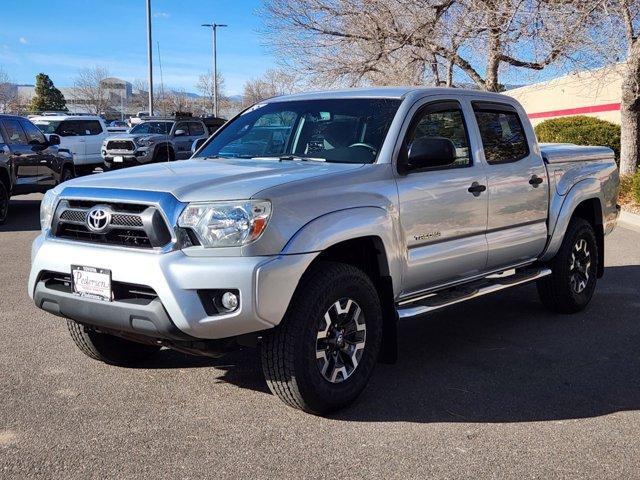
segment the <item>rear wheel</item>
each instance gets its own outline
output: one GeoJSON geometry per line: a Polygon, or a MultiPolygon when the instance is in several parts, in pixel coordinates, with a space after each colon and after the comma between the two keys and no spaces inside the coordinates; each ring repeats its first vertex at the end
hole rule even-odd
{"type": "Polygon", "coordinates": [[[90,358],[114,365],[123,366],[129,366],[138,364],[145,360],[160,350],[160,346],[144,344],[126,340],[122,338],[98,332],[71,320],[67,320],[68,328],[72,338],[79,350],[90,358]]]}
{"type": "Polygon", "coordinates": [[[5,223],[8,215],[10,196],[9,192],[4,182],[0,180],[0,225],[5,223]]]}
{"type": "Polygon", "coordinates": [[[544,305],[551,310],[560,313],[573,313],[583,310],[590,301],[594,293],[597,281],[597,269],[599,254],[594,230],[591,224],[580,218],[573,218],[570,223],[561,247],[549,266],[552,270],[552,274],[538,281],[537,286],[539,295],[544,305]]]}
{"type": "Polygon", "coordinates": [[[382,317],[380,303],[376,289],[369,278],[360,270],[349,265],[329,262],[321,262],[314,266],[303,278],[285,318],[277,328],[265,336],[261,348],[263,370],[270,390],[288,405],[316,414],[325,414],[352,403],[366,386],[377,360],[382,338],[382,317]]]}

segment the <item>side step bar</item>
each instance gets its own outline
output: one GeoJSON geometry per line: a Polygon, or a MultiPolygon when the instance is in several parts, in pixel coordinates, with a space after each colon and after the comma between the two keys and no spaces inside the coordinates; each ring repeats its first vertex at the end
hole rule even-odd
{"type": "Polygon", "coordinates": [[[547,268],[529,268],[516,271],[510,275],[492,275],[480,280],[456,287],[429,294],[412,300],[408,299],[399,302],[398,311],[400,319],[410,318],[423,315],[442,308],[512,287],[534,281],[551,274],[551,270],[547,268]]]}

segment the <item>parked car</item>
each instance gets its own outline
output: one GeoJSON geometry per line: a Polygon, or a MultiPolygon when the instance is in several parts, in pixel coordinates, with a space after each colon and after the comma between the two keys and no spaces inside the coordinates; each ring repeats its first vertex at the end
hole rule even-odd
{"type": "Polygon", "coordinates": [[[127,134],[115,134],[105,140],[102,146],[102,157],[104,161],[104,168],[107,170],[155,162],[162,162],[185,159],[190,157],[192,144],[196,139],[207,138],[207,130],[201,119],[188,117],[183,119],[167,118],[157,118],[149,119],[132,127],[127,134]]]}
{"type": "Polygon", "coordinates": [[[74,177],[73,157],[69,154],[58,150],[60,139],[57,135],[52,135],[47,139],[42,133],[32,122],[25,118],[16,116],[0,114],[0,224],[4,223],[8,216],[10,196],[30,193],[43,192],[74,177]]]}
{"type": "Polygon", "coordinates": [[[46,134],[57,134],[60,138],[60,149],[69,151],[73,155],[76,171],[79,175],[91,172],[97,167],[102,165],[102,161],[100,149],[103,142],[108,135],[106,124],[100,116],[90,115],[57,115],[39,116],[33,117],[32,121],[46,134]]]}
{"type": "Polygon", "coordinates": [[[555,312],[574,313],[586,308],[604,271],[604,237],[614,229],[619,213],[617,198],[619,180],[613,152],[606,147],[539,146],[522,106],[510,97],[486,92],[452,89],[391,88],[336,91],[276,97],[249,108],[216,132],[191,160],[168,165],[158,164],[74,180],[47,193],[42,203],[42,233],[34,242],[28,291],[38,307],[67,319],[72,338],[81,351],[92,358],[114,365],[131,365],[158,352],[164,346],[188,353],[217,356],[239,346],[260,346],[263,369],[270,390],[290,406],[321,415],[350,404],[365,387],[378,360],[392,361],[396,354],[396,329],[407,319],[528,282],[536,282],[542,303],[555,312]]]}

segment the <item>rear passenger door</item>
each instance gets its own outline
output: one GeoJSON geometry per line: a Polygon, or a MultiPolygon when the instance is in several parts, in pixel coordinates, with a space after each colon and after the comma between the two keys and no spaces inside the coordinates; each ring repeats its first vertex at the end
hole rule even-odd
{"type": "Polygon", "coordinates": [[[87,164],[98,163],[102,163],[101,152],[102,141],[104,140],[105,136],[101,123],[97,120],[80,120],[84,132],[85,146],[85,155],[87,164]]]}
{"type": "Polygon", "coordinates": [[[525,262],[536,258],[543,251],[547,238],[548,186],[546,168],[533,140],[533,131],[526,131],[520,118],[520,114],[512,105],[489,102],[472,102],[482,145],[482,149],[487,166],[488,206],[487,240],[488,244],[488,268],[492,270],[525,262]]]}

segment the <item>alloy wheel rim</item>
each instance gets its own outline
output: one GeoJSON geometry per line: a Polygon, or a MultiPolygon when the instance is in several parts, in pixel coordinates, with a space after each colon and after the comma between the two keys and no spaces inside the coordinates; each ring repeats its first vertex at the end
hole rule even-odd
{"type": "Polygon", "coordinates": [[[342,298],[331,305],[319,321],[316,342],[316,360],[319,371],[326,380],[332,383],[339,383],[349,378],[356,370],[361,360],[366,341],[366,325],[364,316],[360,307],[355,301],[349,298],[342,298]]]}
{"type": "Polygon", "coordinates": [[[583,238],[577,240],[572,250],[570,268],[570,285],[573,292],[580,295],[586,288],[590,279],[590,274],[591,260],[589,247],[587,241],[583,238]]]}

